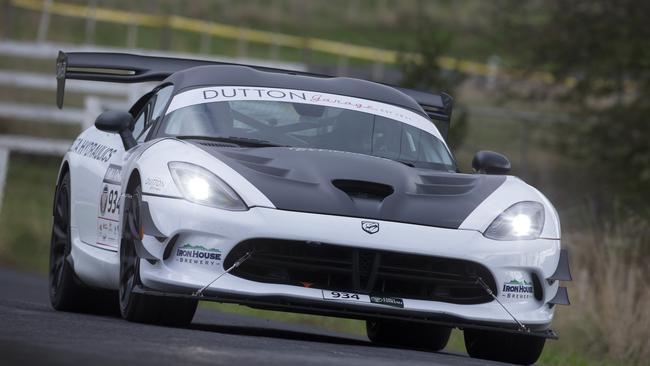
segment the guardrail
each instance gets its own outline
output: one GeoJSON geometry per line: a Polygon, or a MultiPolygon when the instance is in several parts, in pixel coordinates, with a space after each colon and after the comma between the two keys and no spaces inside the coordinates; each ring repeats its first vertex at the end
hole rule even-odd
{"type": "MultiPolygon", "coordinates": [[[[398,60],[399,51],[391,50],[352,44],[317,38],[297,36],[274,32],[264,31],[173,15],[167,16],[140,13],[97,7],[94,2],[89,6],[57,2],[50,0],[11,0],[10,4],[16,7],[41,12],[41,19],[38,32],[38,41],[45,41],[49,26],[49,14],[86,19],[93,24],[86,27],[94,30],[94,21],[101,21],[129,25],[129,46],[135,46],[136,27],[140,26],[166,28],[191,32],[207,36],[236,40],[241,43],[248,42],[267,45],[273,47],[283,47],[320,52],[337,56],[344,59],[358,59],[375,63],[378,72],[382,69],[381,64],[395,64],[398,60]]],[[[486,64],[477,62],[449,57],[439,57],[438,62],[443,69],[453,70],[472,75],[492,77],[498,72],[498,64],[490,63],[486,64]]],[[[416,53],[409,53],[404,56],[417,60],[422,56],[416,53]]]]}

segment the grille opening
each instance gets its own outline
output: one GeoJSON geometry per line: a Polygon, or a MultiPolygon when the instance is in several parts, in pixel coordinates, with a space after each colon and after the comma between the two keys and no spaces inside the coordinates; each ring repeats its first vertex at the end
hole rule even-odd
{"type": "Polygon", "coordinates": [[[349,292],[405,298],[446,302],[460,304],[475,304],[491,302],[492,298],[476,282],[476,277],[481,276],[491,289],[496,293],[496,284],[489,270],[480,264],[468,261],[421,255],[341,246],[330,244],[317,244],[304,242],[273,239],[252,239],[240,243],[229,253],[224,262],[224,267],[228,268],[239,258],[252,249],[254,254],[245,262],[231,272],[235,276],[258,282],[290,285],[328,290],[349,292]]]}
{"type": "Polygon", "coordinates": [[[331,182],[337,188],[354,198],[364,198],[369,199],[382,200],[393,193],[394,190],[392,186],[379,183],[354,180],[346,180],[338,179],[331,182]]]}

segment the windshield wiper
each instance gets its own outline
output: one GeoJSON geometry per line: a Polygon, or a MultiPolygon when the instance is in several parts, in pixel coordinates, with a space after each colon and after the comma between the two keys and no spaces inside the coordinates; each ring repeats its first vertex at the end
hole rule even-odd
{"type": "Polygon", "coordinates": [[[390,159],[400,163],[401,163],[410,167],[415,167],[415,164],[412,162],[404,160],[394,159],[390,159]]]}
{"type": "Polygon", "coordinates": [[[411,167],[416,167],[414,162],[412,161],[397,159],[390,158],[381,156],[372,155],[372,156],[379,157],[389,160],[397,162],[405,165],[411,167]]]}
{"type": "Polygon", "coordinates": [[[241,146],[250,147],[289,147],[291,146],[279,144],[267,140],[251,138],[235,136],[224,137],[212,136],[176,136],[176,138],[185,140],[190,139],[204,140],[220,142],[231,143],[241,146]]]}

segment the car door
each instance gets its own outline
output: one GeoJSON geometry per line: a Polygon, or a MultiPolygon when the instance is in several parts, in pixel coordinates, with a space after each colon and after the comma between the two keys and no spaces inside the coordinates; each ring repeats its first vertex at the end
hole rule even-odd
{"type": "MultiPolygon", "coordinates": [[[[119,134],[100,131],[92,127],[82,134],[73,145],[72,151],[78,150],[83,153],[84,162],[78,170],[75,190],[77,194],[75,202],[79,236],[84,243],[106,250],[117,250],[121,235],[119,223],[121,174],[125,156],[125,149],[119,134]],[[89,149],[93,151],[103,152],[108,151],[111,153],[100,153],[86,154],[89,149]]],[[[135,122],[131,128],[133,132],[141,134],[149,119],[153,92],[145,95],[133,105],[130,111],[135,117],[135,122]]]]}

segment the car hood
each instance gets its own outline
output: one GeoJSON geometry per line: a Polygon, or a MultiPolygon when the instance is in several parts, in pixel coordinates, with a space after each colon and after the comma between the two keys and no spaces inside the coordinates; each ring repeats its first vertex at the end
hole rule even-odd
{"type": "Polygon", "coordinates": [[[195,145],[231,167],[249,181],[269,199],[277,209],[313,213],[346,216],[399,222],[457,229],[470,213],[506,180],[503,176],[461,174],[414,168],[392,160],[354,153],[328,150],[281,147],[249,148],[235,148],[216,143],[201,141],[191,141],[195,145]]]}

